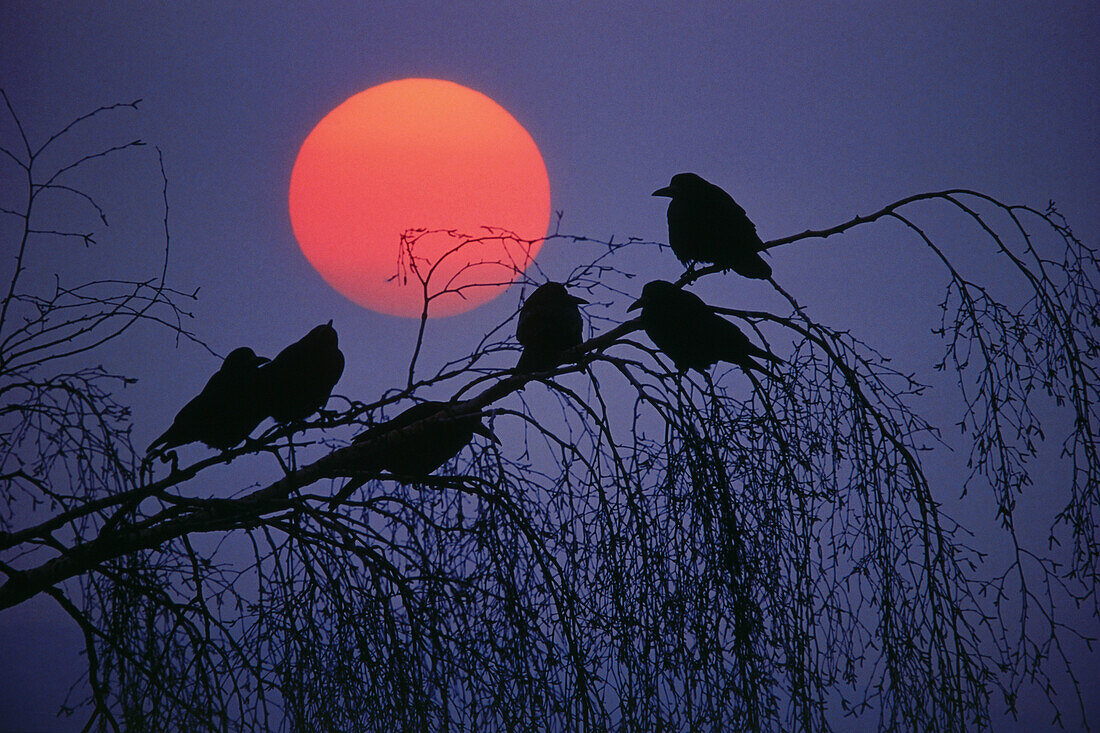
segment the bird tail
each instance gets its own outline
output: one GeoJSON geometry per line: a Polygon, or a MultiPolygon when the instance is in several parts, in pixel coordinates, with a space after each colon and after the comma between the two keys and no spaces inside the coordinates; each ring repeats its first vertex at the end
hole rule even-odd
{"type": "MultiPolygon", "coordinates": [[[[782,378],[770,369],[757,362],[751,358],[746,356],[741,363],[742,368],[747,372],[752,368],[759,372],[766,375],[770,378],[781,383],[782,378]]],[[[775,357],[771,358],[777,363],[783,363],[782,360],[775,357]]],[[[769,354],[767,356],[773,356],[769,354]]]]}
{"type": "Polygon", "coordinates": [[[757,358],[761,358],[776,364],[780,365],[785,363],[783,359],[763,349],[758,349],[751,354],[757,358]]]}
{"type": "Polygon", "coordinates": [[[734,270],[745,277],[752,279],[769,280],[772,275],[772,268],[757,253],[754,258],[747,262],[740,262],[732,266],[734,270]]]}
{"type": "Polygon", "coordinates": [[[169,436],[170,430],[156,438],[146,449],[146,456],[162,452],[172,446],[168,445],[170,441],[169,436]]]}
{"type": "Polygon", "coordinates": [[[554,355],[538,348],[525,347],[515,367],[516,373],[527,373],[539,371],[546,371],[556,366],[554,355]]]}

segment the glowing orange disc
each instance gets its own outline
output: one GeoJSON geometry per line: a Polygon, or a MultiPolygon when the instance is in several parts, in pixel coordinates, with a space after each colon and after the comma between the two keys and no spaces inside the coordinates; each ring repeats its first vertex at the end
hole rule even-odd
{"type": "Polygon", "coordinates": [[[405,79],[375,86],[348,99],[322,119],[304,141],[290,176],[289,205],[292,227],[304,256],[331,286],[350,299],[377,312],[418,317],[423,306],[424,288],[402,253],[401,236],[409,230],[454,230],[479,241],[457,247],[465,240],[441,233],[422,236],[410,249],[420,275],[426,277],[433,264],[439,264],[428,280],[429,293],[458,288],[463,294],[449,292],[432,301],[428,315],[451,315],[467,311],[493,298],[520,274],[538,252],[540,241],[529,244],[489,233],[484,226],[512,232],[521,240],[537,240],[546,235],[550,216],[549,180],[543,160],[531,136],[505,109],[483,94],[451,82],[431,79],[405,79]]]}

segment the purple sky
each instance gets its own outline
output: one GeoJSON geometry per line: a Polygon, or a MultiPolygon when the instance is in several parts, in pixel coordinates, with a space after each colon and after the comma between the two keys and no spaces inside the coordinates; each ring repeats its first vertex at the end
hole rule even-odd
{"type": "MultiPolygon", "coordinates": [[[[171,284],[185,290],[201,287],[192,328],[221,354],[244,343],[269,356],[319,322],[334,319],[349,364],[337,391],[366,400],[403,381],[416,324],[364,310],[329,289],[298,252],[285,206],[289,175],[298,146],[321,117],[351,95],[384,81],[413,76],[449,79],[485,93],[509,110],[530,132],[547,162],[554,210],[564,211],[563,232],[665,240],[665,200],[648,196],[674,173],[691,169],[727,189],[749,213],[765,240],[834,224],[918,191],[961,186],[1040,208],[1053,198],[1085,243],[1100,242],[1100,110],[1100,12],[1090,3],[919,3],[907,8],[881,3],[700,3],[695,10],[637,10],[626,4],[479,3],[448,10],[435,3],[330,3],[309,10],[256,3],[230,10],[227,3],[109,3],[8,3],[0,12],[0,81],[30,131],[41,136],[98,105],[144,97],[140,114],[121,115],[103,127],[107,140],[137,136],[161,146],[168,175],[172,240],[171,284]]],[[[929,334],[944,285],[930,258],[896,226],[884,224],[851,237],[780,248],[770,259],[777,279],[827,324],[847,327],[926,376],[941,350],[929,334]]],[[[74,670],[77,636],[47,603],[34,601],[0,616],[0,727],[56,728],[52,715],[74,670]]],[[[103,357],[141,381],[126,392],[134,407],[136,443],[145,445],[217,366],[210,354],[147,330],[103,357]]],[[[147,158],[122,165],[135,178],[116,182],[118,192],[149,191],[105,202],[120,223],[94,253],[75,253],[96,270],[156,261],[142,241],[155,241],[160,180],[147,158]]],[[[452,357],[517,303],[514,291],[487,306],[447,321],[430,333],[437,359],[452,357]]],[[[699,292],[733,307],[780,306],[764,285],[738,280],[725,291],[711,283],[699,292]]],[[[584,257],[551,243],[538,258],[548,275],[561,278],[584,257]]],[[[637,264],[641,279],[676,276],[681,268],[667,251],[637,264]]],[[[74,262],[61,246],[36,262],[43,270],[74,262]]],[[[944,231],[961,262],[974,262],[964,237],[944,231]]],[[[1094,654],[1080,671],[1088,689],[1100,664],[1094,654]]],[[[951,402],[929,408],[932,418],[952,423],[951,402]]],[[[1046,713],[1027,724],[1046,724],[1046,713]]]]}

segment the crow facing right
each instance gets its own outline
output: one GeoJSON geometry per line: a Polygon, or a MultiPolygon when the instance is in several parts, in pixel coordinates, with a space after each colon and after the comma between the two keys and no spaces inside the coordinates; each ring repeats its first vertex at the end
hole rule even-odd
{"type": "Polygon", "coordinates": [[[642,309],[641,320],[644,330],[657,347],[672,359],[679,372],[694,368],[702,373],[719,360],[737,364],[748,373],[751,368],[778,379],[775,374],[754,360],[757,358],[780,364],[782,360],[756,345],[734,324],[721,317],[697,296],[665,281],[655,280],[644,285],[641,297],[630,306],[628,310],[642,309]]]}
{"type": "MultiPolygon", "coordinates": [[[[400,477],[414,480],[426,478],[470,443],[475,433],[499,443],[492,431],[482,423],[482,416],[479,412],[459,413],[454,411],[453,403],[426,401],[412,406],[390,420],[373,426],[353,439],[353,446],[362,446],[353,465],[345,467],[340,474],[372,474],[385,471],[400,477]]],[[[330,506],[336,506],[367,480],[353,477],[330,502],[330,506]]]]}

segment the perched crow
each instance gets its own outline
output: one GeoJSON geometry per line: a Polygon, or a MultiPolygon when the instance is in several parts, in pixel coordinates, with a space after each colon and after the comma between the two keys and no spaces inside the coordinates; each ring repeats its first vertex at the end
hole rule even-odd
{"type": "Polygon", "coordinates": [[[229,449],[244,440],[267,415],[258,367],[268,360],[255,354],[251,348],[241,347],[230,352],[219,369],[208,381],[202,391],[180,410],[169,429],[150,445],[147,452],[160,452],[193,442],[200,441],[210,447],[222,450],[229,449]]]}
{"type": "Polygon", "coordinates": [[[766,279],[771,276],[771,268],[759,254],[763,243],[745,212],[724,190],[693,173],[680,173],[673,176],[668,186],[653,192],[653,196],[671,197],[667,214],[670,246],[683,264],[698,262],[714,263],[749,278],[766,279]]]}
{"type": "Polygon", "coordinates": [[[581,343],[583,322],[577,305],[588,303],[584,299],[571,295],[561,283],[549,282],[538,287],[524,302],[519,315],[516,336],[524,350],[516,366],[516,371],[527,372],[539,371],[552,368],[559,363],[563,352],[581,343]]]}
{"type": "MultiPolygon", "coordinates": [[[[358,474],[385,471],[398,476],[413,479],[425,478],[457,454],[472,440],[474,432],[495,442],[499,441],[489,428],[483,424],[480,412],[461,414],[453,412],[450,403],[427,401],[413,406],[386,422],[373,426],[353,439],[353,445],[365,446],[366,450],[358,455],[351,470],[358,474]]],[[[330,506],[337,505],[365,482],[365,478],[352,478],[330,502],[330,506]]]]}
{"type": "Polygon", "coordinates": [[[338,346],[338,337],[331,320],[326,324],[318,325],[304,337],[284,349],[259,371],[267,394],[269,414],[280,424],[302,421],[323,407],[344,370],[344,357],[338,346]]]}
{"type": "Polygon", "coordinates": [[[718,361],[727,361],[738,365],[744,370],[755,369],[776,378],[772,372],[755,361],[753,357],[783,364],[781,359],[754,345],[737,326],[718,315],[698,297],[666,281],[657,280],[645,284],[641,296],[627,310],[642,309],[641,319],[644,330],[657,347],[672,359],[680,372],[693,368],[702,372],[718,361]]]}

